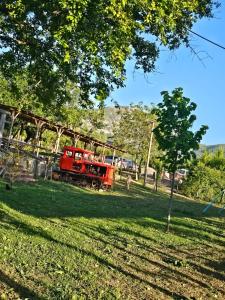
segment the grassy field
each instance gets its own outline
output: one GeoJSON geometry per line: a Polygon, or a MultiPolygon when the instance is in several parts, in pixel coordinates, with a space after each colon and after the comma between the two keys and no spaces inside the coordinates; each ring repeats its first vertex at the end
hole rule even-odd
{"type": "Polygon", "coordinates": [[[133,185],[130,191],[126,191],[122,183],[118,183],[114,191],[109,193],[86,190],[58,182],[39,182],[35,184],[19,184],[11,191],[6,191],[2,182],[0,186],[0,299],[136,299],[225,299],[225,221],[224,214],[219,217],[217,208],[211,209],[205,216],[201,215],[204,204],[181,198],[175,198],[173,209],[172,229],[169,234],[164,233],[168,196],[162,193],[157,194],[139,185],[133,185]]]}

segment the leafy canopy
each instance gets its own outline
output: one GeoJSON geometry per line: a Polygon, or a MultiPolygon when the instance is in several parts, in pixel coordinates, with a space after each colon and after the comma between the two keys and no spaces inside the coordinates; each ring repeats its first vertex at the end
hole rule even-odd
{"type": "Polygon", "coordinates": [[[192,102],[191,103],[189,98],[183,96],[183,92],[182,88],[178,88],[173,91],[171,96],[167,91],[162,92],[163,100],[158,106],[155,112],[157,116],[158,124],[154,131],[157,142],[158,140],[159,147],[165,154],[163,158],[165,165],[170,172],[174,173],[178,168],[183,166],[190,159],[195,156],[194,150],[199,149],[199,144],[208,127],[203,125],[195,134],[191,129],[196,118],[197,117],[191,113],[196,109],[196,104],[192,102]]]}
{"type": "Polygon", "coordinates": [[[42,101],[49,101],[57,97],[66,102],[70,96],[66,88],[68,80],[76,84],[82,92],[83,105],[88,105],[94,96],[101,101],[105,99],[113,88],[122,86],[125,78],[125,64],[126,60],[134,57],[136,61],[136,68],[142,68],[146,73],[154,70],[156,60],[159,54],[158,44],[166,45],[170,49],[176,49],[182,42],[189,46],[188,31],[199,18],[206,17],[212,17],[212,10],[217,4],[212,0],[186,0],[182,1],[174,0],[70,0],[41,1],[33,0],[20,0],[16,1],[2,0],[0,4],[0,71],[10,79],[15,73],[19,73],[26,69],[29,75],[29,84],[42,101]]]}
{"type": "Polygon", "coordinates": [[[151,123],[154,119],[154,115],[152,113],[152,108],[139,103],[135,105],[132,104],[128,107],[123,108],[122,106],[120,109],[120,119],[118,124],[114,124],[113,136],[113,140],[114,144],[122,148],[127,150],[129,154],[137,157],[141,162],[147,158],[148,147],[151,131],[151,123]]]}
{"type": "MultiPolygon", "coordinates": [[[[83,131],[87,133],[83,128],[87,123],[91,123],[92,128],[92,132],[96,130],[102,122],[103,114],[103,108],[97,110],[85,109],[81,106],[79,101],[80,97],[80,91],[70,82],[67,83],[66,88],[70,96],[70,101],[64,102],[58,101],[56,99],[50,103],[45,103],[40,102],[30,86],[28,82],[28,74],[25,72],[19,76],[14,74],[13,80],[7,80],[0,72],[0,103],[16,107],[20,110],[25,110],[46,118],[50,121],[60,124],[74,130],[83,131]]],[[[18,127],[24,122],[18,120],[18,127]]]]}

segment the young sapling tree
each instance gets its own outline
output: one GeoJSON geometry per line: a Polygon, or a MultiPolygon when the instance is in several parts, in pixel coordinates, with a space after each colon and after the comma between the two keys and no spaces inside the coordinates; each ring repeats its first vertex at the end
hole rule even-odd
{"type": "Polygon", "coordinates": [[[196,110],[197,105],[188,98],[183,96],[183,88],[176,88],[171,95],[166,91],[160,92],[163,97],[163,101],[159,103],[155,111],[158,124],[154,130],[155,137],[158,142],[160,148],[164,153],[163,160],[163,164],[165,167],[172,175],[171,191],[169,200],[166,232],[169,231],[170,224],[175,177],[175,173],[179,168],[183,167],[185,163],[195,156],[195,150],[199,149],[199,144],[204,134],[206,133],[208,126],[203,125],[198,131],[194,132],[192,130],[193,124],[197,117],[192,112],[196,110]]]}

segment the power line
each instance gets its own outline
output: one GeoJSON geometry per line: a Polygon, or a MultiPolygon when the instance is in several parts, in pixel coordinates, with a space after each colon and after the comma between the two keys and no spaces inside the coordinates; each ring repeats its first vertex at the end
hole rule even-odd
{"type": "Polygon", "coordinates": [[[191,33],[199,37],[212,44],[224,50],[225,50],[225,47],[208,39],[209,38],[206,38],[199,34],[191,30],[189,30],[191,33]]]}

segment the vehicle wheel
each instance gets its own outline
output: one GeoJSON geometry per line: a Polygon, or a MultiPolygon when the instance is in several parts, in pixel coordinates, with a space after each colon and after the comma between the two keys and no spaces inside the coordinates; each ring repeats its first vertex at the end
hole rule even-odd
{"type": "Polygon", "coordinates": [[[92,180],[91,185],[92,188],[97,189],[98,189],[100,185],[98,180],[94,180],[96,179],[92,180]]]}

